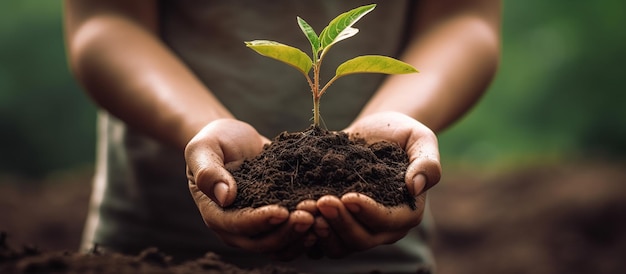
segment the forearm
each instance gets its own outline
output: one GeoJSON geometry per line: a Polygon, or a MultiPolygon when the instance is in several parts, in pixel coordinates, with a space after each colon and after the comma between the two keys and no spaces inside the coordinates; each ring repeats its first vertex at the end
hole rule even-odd
{"type": "Polygon", "coordinates": [[[480,98],[495,74],[499,58],[499,21],[469,12],[465,13],[456,11],[454,15],[432,22],[418,32],[407,47],[402,59],[416,67],[421,73],[415,74],[390,76],[364,108],[359,117],[382,111],[397,111],[408,115],[423,123],[436,132],[440,132],[459,118],[480,98]]]}
{"type": "Polygon", "coordinates": [[[157,38],[149,26],[114,13],[103,12],[96,15],[91,15],[86,19],[68,16],[68,44],[71,66],[76,76],[90,96],[94,99],[96,103],[131,126],[140,130],[157,139],[175,147],[182,149],[199,130],[210,121],[221,118],[231,118],[232,116],[195,76],[157,38]]]}

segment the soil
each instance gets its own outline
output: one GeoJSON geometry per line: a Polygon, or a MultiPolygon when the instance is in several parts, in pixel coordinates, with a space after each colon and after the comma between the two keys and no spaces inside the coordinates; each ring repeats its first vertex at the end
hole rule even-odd
{"type": "Polygon", "coordinates": [[[404,177],[408,166],[408,157],[402,148],[395,144],[383,141],[370,144],[361,139],[352,140],[345,132],[332,132],[313,126],[302,132],[284,132],[275,138],[271,144],[265,146],[261,154],[253,159],[247,160],[238,168],[230,170],[238,184],[238,195],[230,208],[258,207],[271,204],[279,204],[293,211],[299,202],[308,199],[316,200],[325,195],[333,195],[338,197],[350,192],[362,193],[387,206],[398,206],[404,203],[414,209],[416,200],[409,192],[406,186],[404,177]]]}
{"type": "MultiPolygon", "coordinates": [[[[437,263],[437,274],[520,273],[547,274],[559,273],[578,274],[588,273],[609,274],[626,273],[626,262],[623,258],[626,253],[626,163],[620,162],[588,159],[582,162],[572,161],[545,164],[541,163],[506,170],[498,168],[481,169],[452,166],[444,161],[444,175],[441,182],[428,193],[435,224],[432,247],[437,263]]],[[[180,265],[197,267],[190,273],[223,273],[201,268],[203,264],[222,263],[212,254],[192,262],[176,263],[154,249],[147,249],[144,253],[126,257],[119,255],[81,255],[74,252],[78,247],[90,192],[92,172],[88,170],[71,170],[42,180],[32,181],[17,177],[0,176],[0,231],[6,231],[14,252],[19,252],[23,257],[8,260],[5,251],[0,251],[0,273],[7,273],[6,269],[29,270],[47,273],[175,273],[183,269],[180,265]]]]}
{"type": "Polygon", "coordinates": [[[626,273],[626,192],[626,162],[612,162],[588,159],[583,162],[568,162],[557,164],[538,164],[506,172],[479,172],[475,170],[457,171],[452,173],[429,194],[436,225],[434,248],[438,264],[438,273],[482,274],[487,273],[580,274],[584,273],[605,274],[626,273]]]}
{"type": "Polygon", "coordinates": [[[64,251],[44,252],[34,247],[26,246],[21,249],[16,249],[8,245],[6,241],[7,234],[3,232],[0,235],[0,273],[152,273],[175,274],[184,273],[217,274],[225,273],[236,274],[281,274],[298,273],[290,269],[268,265],[264,268],[254,269],[245,269],[223,262],[217,254],[207,253],[204,257],[181,263],[175,263],[171,257],[154,248],[147,248],[135,257],[116,253],[100,253],[98,249],[86,254],[64,251]]]}

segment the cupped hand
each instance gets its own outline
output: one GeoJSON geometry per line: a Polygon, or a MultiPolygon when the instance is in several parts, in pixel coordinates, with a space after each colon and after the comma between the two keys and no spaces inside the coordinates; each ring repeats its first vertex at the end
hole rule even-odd
{"type": "Polygon", "coordinates": [[[223,210],[232,203],[236,197],[237,185],[234,179],[225,167],[231,165],[239,165],[246,159],[258,155],[269,140],[261,135],[249,124],[233,119],[222,119],[211,122],[200,131],[188,144],[185,150],[185,157],[187,164],[187,174],[190,191],[205,223],[211,229],[227,244],[249,251],[273,254],[280,259],[291,259],[303,252],[310,238],[305,237],[308,230],[314,222],[313,216],[307,211],[297,210],[290,213],[286,208],[275,205],[269,205],[257,208],[246,208],[238,210],[223,210]]]}
{"type": "Polygon", "coordinates": [[[389,112],[370,115],[356,121],[344,131],[354,138],[362,138],[371,143],[383,140],[396,143],[407,152],[409,159],[409,166],[406,173],[405,182],[411,194],[416,195],[415,210],[406,205],[391,207],[386,207],[363,194],[355,193],[347,193],[341,197],[325,196],[316,201],[316,206],[319,214],[315,221],[314,229],[318,238],[318,244],[326,256],[333,257],[342,257],[353,252],[369,249],[379,245],[393,243],[404,237],[410,230],[421,222],[425,204],[426,191],[439,181],[441,174],[437,137],[429,128],[410,117],[400,113],[389,112]]]}

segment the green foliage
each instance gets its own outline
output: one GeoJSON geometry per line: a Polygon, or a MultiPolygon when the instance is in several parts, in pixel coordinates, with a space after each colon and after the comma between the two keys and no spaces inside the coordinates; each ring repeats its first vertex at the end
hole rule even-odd
{"type": "MultiPolygon", "coordinates": [[[[496,164],[518,165],[524,159],[531,161],[577,155],[587,157],[593,153],[601,153],[622,159],[626,158],[626,110],[623,106],[626,99],[624,72],[626,41],[626,1],[620,0],[595,1],[569,0],[542,1],[538,0],[520,1],[504,0],[502,60],[498,74],[492,86],[478,106],[462,120],[440,136],[440,145],[444,166],[454,162],[485,165],[491,169],[496,164]]],[[[68,71],[63,47],[62,1],[20,0],[16,1],[0,1],[0,173],[8,172],[26,176],[43,176],[54,171],[92,163],[94,154],[95,126],[95,109],[78,87],[68,71]]]]}
{"type": "Polygon", "coordinates": [[[318,54],[317,54],[320,50],[321,44],[318,36],[314,29],[303,19],[299,17],[297,17],[297,21],[302,31],[305,35],[309,41],[311,45],[314,59],[313,62],[317,62],[318,58],[318,54]]]}
{"type": "Polygon", "coordinates": [[[441,136],[441,149],[444,161],[489,165],[496,163],[519,163],[521,158],[536,162],[548,159],[563,159],[603,157],[626,160],[626,109],[623,105],[626,99],[623,65],[626,61],[626,32],[622,31],[626,23],[626,1],[610,0],[590,3],[586,1],[504,1],[502,61],[494,83],[478,106],[464,119],[441,136]]]}
{"type": "Polygon", "coordinates": [[[336,76],[338,77],[350,74],[359,73],[371,73],[394,74],[401,74],[414,73],[418,72],[414,67],[396,59],[384,56],[370,55],[366,55],[353,58],[341,64],[336,71],[336,76]]]}
{"type": "Polygon", "coordinates": [[[95,109],[93,105],[81,91],[69,72],[64,51],[62,11],[62,1],[19,0],[21,1],[0,1],[0,174],[9,172],[36,178],[57,170],[93,162],[95,147],[95,109]]]}
{"type": "Polygon", "coordinates": [[[245,42],[246,46],[260,54],[283,62],[296,68],[304,75],[311,88],[313,99],[314,125],[319,126],[320,119],[319,110],[319,101],[321,96],[334,81],[343,76],[356,73],[372,73],[395,74],[414,73],[418,71],[410,65],[390,57],[376,55],[360,56],[347,61],[339,65],[334,76],[320,89],[319,81],[320,67],[324,56],[333,45],[357,34],[359,29],[351,27],[360,19],[375,8],[375,3],[353,9],[337,16],[323,29],[319,36],[314,30],[304,19],[297,17],[297,22],[300,28],[311,44],[312,54],[312,59],[299,49],[276,42],[265,40],[257,40],[245,42]],[[309,75],[309,71],[313,67],[313,80],[309,75]]]}
{"type": "MultiPolygon", "coordinates": [[[[341,14],[331,21],[328,26],[323,29],[319,36],[320,46],[318,50],[322,51],[321,55],[323,56],[331,46],[341,41],[351,37],[358,33],[358,29],[352,27],[355,23],[368,13],[374,9],[376,5],[372,4],[373,5],[362,6],[341,14]]],[[[316,55],[318,52],[314,52],[316,55]]]]}
{"type": "Polygon", "coordinates": [[[312,67],[313,61],[303,52],[299,49],[273,41],[263,40],[254,40],[256,41],[245,42],[247,47],[252,49],[261,55],[275,59],[283,62],[296,68],[305,75],[307,75],[312,67]]]}

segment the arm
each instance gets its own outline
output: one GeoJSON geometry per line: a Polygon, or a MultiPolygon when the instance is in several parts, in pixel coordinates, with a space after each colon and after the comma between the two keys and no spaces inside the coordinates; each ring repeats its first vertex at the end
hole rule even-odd
{"type": "Polygon", "coordinates": [[[133,127],[141,130],[161,141],[182,150],[190,139],[208,123],[219,118],[234,118],[189,70],[157,37],[158,28],[157,1],[121,1],[67,0],[65,6],[67,43],[71,69],[90,96],[101,106],[133,127]]]}
{"type": "Polygon", "coordinates": [[[405,178],[408,189],[416,198],[417,211],[412,211],[407,207],[385,208],[368,197],[354,193],[349,193],[341,197],[326,196],[319,199],[315,205],[323,217],[316,218],[315,229],[319,239],[319,244],[328,256],[340,257],[353,252],[395,242],[405,236],[409,230],[420,223],[425,205],[426,190],[439,182],[441,170],[436,132],[440,132],[460,117],[475,103],[485,90],[495,73],[499,57],[500,0],[474,0],[470,1],[450,0],[421,1],[417,10],[413,34],[402,56],[403,61],[411,64],[420,70],[420,74],[398,75],[390,76],[370,100],[357,118],[345,131],[352,134],[357,133],[370,141],[385,140],[397,143],[407,151],[410,163],[405,178]]]}
{"type": "Polygon", "coordinates": [[[234,119],[232,115],[173,53],[165,46],[158,36],[158,1],[92,0],[65,0],[65,24],[67,44],[71,68],[88,93],[97,104],[133,127],[166,144],[185,152],[190,190],[206,224],[227,243],[248,250],[274,252],[293,247],[296,240],[302,238],[304,233],[295,229],[296,225],[305,231],[313,222],[313,217],[305,212],[289,213],[286,209],[275,206],[237,212],[225,212],[221,207],[232,203],[236,194],[236,183],[224,167],[225,163],[237,162],[257,155],[268,140],[259,134],[250,125],[234,119]]]}
{"type": "Polygon", "coordinates": [[[411,64],[421,72],[417,74],[390,76],[368,103],[356,120],[371,114],[386,111],[393,111],[405,114],[423,123],[436,133],[440,132],[459,118],[475,103],[484,92],[495,74],[499,60],[500,34],[500,0],[475,0],[471,1],[445,0],[443,1],[423,1],[418,7],[413,35],[402,57],[403,61],[411,64]]]}

